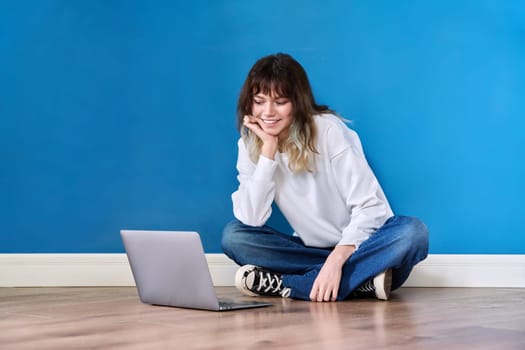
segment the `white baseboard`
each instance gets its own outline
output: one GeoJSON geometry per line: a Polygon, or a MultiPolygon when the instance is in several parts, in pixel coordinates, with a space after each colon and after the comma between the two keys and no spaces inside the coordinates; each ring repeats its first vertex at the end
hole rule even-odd
{"type": "MultiPolygon", "coordinates": [[[[125,254],[0,254],[0,287],[87,286],[134,286],[134,281],[125,254]]],[[[430,255],[427,259],[415,267],[405,286],[414,287],[508,287],[525,288],[525,255],[430,255]]],[[[232,286],[237,265],[223,254],[206,254],[212,278],[215,286],[232,286]]]]}
{"type": "Polygon", "coordinates": [[[411,287],[494,287],[525,288],[525,255],[455,255],[442,254],[438,255],[430,255],[422,262],[415,267],[404,286],[411,287]]]}

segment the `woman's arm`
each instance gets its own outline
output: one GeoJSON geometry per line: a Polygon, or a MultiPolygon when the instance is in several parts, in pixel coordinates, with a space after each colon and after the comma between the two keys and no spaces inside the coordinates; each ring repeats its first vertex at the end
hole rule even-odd
{"type": "Polygon", "coordinates": [[[273,178],[277,165],[274,159],[278,146],[277,138],[264,133],[257,123],[250,122],[249,118],[245,118],[245,126],[254,132],[263,140],[263,144],[258,162],[255,165],[251,160],[244,144],[243,140],[239,140],[238,145],[239,150],[238,155],[237,165],[239,186],[237,191],[232,194],[233,208],[235,217],[246,225],[255,226],[263,226],[271,215],[271,206],[273,202],[275,194],[275,183],[273,178]]]}
{"type": "Polygon", "coordinates": [[[392,214],[389,206],[378,182],[367,162],[362,150],[359,138],[355,132],[341,128],[332,128],[326,135],[328,149],[334,151],[329,154],[335,182],[341,195],[345,202],[350,218],[348,225],[343,228],[340,241],[326,260],[313,285],[310,296],[312,301],[336,301],[341,279],[343,266],[358,247],[364,241],[378,228],[383,225],[384,221],[392,214]]]}

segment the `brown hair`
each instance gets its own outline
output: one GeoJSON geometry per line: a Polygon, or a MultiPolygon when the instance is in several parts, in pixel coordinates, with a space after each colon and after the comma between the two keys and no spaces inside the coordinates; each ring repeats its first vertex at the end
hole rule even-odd
{"type": "Polygon", "coordinates": [[[282,52],[259,59],[250,70],[239,95],[237,110],[237,124],[252,160],[256,162],[260,154],[262,143],[257,136],[243,125],[244,115],[252,115],[253,97],[259,93],[272,94],[290,99],[293,107],[293,118],[288,139],[284,145],[280,145],[281,149],[289,154],[289,165],[291,170],[295,172],[305,170],[314,172],[315,166],[314,158],[317,153],[316,146],[316,130],[313,115],[327,113],[334,113],[325,105],[318,105],[315,101],[307,75],[303,67],[289,55],[282,52]]]}

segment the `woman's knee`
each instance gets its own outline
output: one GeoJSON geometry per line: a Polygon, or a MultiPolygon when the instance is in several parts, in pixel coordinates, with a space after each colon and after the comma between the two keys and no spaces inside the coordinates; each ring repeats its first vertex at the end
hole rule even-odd
{"type": "Polygon", "coordinates": [[[223,233],[222,237],[221,244],[223,251],[228,252],[234,250],[242,242],[244,235],[242,231],[243,224],[237,220],[233,220],[227,224],[223,230],[223,233]]]}
{"type": "Polygon", "coordinates": [[[399,216],[400,217],[395,217],[398,228],[398,232],[401,239],[408,243],[412,247],[423,250],[428,251],[428,230],[426,225],[419,219],[415,217],[399,216]]]}

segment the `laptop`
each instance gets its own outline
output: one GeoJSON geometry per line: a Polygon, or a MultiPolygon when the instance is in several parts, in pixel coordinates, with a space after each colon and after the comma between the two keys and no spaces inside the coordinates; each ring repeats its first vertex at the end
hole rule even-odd
{"type": "Polygon", "coordinates": [[[121,235],[138,292],[140,300],[147,304],[207,310],[218,311],[224,311],[269,306],[273,304],[263,302],[249,301],[219,300],[216,295],[199,234],[197,232],[173,231],[121,230],[121,235]]]}

